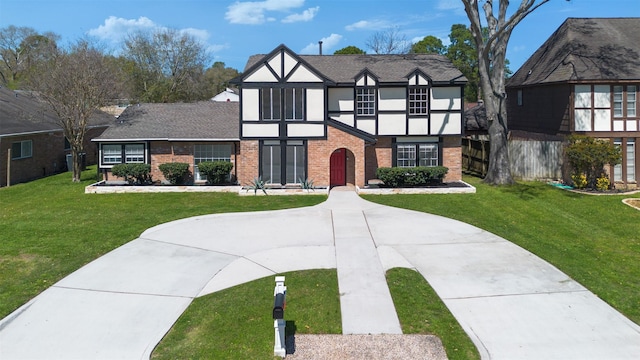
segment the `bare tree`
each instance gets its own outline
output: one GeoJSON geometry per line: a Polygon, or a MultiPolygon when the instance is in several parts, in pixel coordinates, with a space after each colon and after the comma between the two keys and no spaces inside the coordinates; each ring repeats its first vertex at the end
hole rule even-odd
{"type": "Polygon", "coordinates": [[[56,42],[59,38],[57,34],[49,33],[39,34],[33,28],[27,27],[18,27],[11,25],[0,30],[0,76],[2,83],[11,87],[15,88],[19,87],[19,83],[27,73],[31,71],[38,61],[43,59],[48,53],[52,53],[56,46],[56,42]]]}
{"type": "Polygon", "coordinates": [[[114,70],[110,65],[103,53],[84,40],[80,40],[68,50],[58,50],[50,60],[42,65],[30,81],[30,87],[38,93],[51,107],[57,116],[57,121],[71,147],[73,166],[73,182],[79,182],[81,174],[81,163],[80,154],[84,152],[83,145],[90,118],[117,93],[118,85],[115,80],[114,70]]]}
{"type": "Polygon", "coordinates": [[[405,35],[401,34],[397,28],[393,27],[375,33],[365,41],[365,45],[376,54],[405,54],[409,52],[411,45],[410,41],[408,41],[405,35]]]}
{"type": "Polygon", "coordinates": [[[510,168],[507,138],[508,134],[505,83],[505,66],[507,45],[514,28],[529,14],[550,0],[521,0],[520,6],[507,18],[508,0],[497,0],[497,14],[496,14],[493,0],[485,0],[482,7],[488,33],[483,33],[482,21],[479,6],[479,0],[462,0],[467,15],[470,21],[470,29],[476,45],[478,56],[481,94],[483,94],[489,128],[490,144],[490,155],[488,171],[484,182],[495,185],[504,185],[514,183],[510,168]]]}

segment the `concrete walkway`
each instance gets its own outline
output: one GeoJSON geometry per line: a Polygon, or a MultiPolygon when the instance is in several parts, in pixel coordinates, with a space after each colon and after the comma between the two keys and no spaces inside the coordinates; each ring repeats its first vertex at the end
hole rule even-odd
{"type": "Polygon", "coordinates": [[[478,347],[484,359],[637,359],[640,353],[640,328],[555,268],[528,252],[499,237],[469,225],[437,216],[374,204],[360,199],[355,193],[334,190],[327,201],[314,207],[256,213],[219,214],[191,218],[161,225],[145,231],[140,237],[85,266],[45,291],[0,322],[0,359],[146,359],[159,341],[194,298],[255,279],[288,271],[321,268],[337,268],[341,298],[344,333],[398,333],[400,329],[384,278],[384,270],[398,266],[416,269],[428,280],[478,347]]]}

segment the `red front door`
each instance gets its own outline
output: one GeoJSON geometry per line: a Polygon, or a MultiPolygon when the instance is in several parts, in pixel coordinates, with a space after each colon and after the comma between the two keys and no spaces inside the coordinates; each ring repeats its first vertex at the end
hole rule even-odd
{"type": "Polygon", "coordinates": [[[346,149],[342,148],[333,152],[330,158],[330,186],[342,186],[346,185],[346,149]]]}

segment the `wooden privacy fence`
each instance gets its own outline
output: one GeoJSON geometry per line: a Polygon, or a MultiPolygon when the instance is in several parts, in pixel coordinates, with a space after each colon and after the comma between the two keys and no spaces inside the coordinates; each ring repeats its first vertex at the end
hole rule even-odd
{"type": "MultiPolygon", "coordinates": [[[[556,140],[546,140],[512,139],[509,142],[509,153],[511,165],[511,171],[514,178],[525,180],[534,180],[563,179],[563,174],[562,170],[564,162],[564,142],[556,140]]],[[[490,142],[487,140],[481,140],[462,138],[462,165],[464,171],[485,176],[488,167],[490,150],[490,142]]]]}

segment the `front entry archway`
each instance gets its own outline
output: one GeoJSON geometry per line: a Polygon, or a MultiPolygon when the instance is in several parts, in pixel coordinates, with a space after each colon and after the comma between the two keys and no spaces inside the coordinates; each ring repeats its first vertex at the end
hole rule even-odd
{"type": "Polygon", "coordinates": [[[330,159],[330,187],[339,186],[344,186],[348,184],[355,184],[355,158],[352,152],[345,148],[339,148],[332,153],[330,159]]]}

